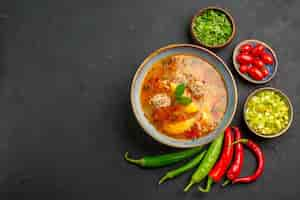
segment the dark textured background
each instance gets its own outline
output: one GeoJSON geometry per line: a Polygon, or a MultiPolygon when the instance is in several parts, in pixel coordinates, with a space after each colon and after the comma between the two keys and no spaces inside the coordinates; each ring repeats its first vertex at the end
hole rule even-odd
{"type": "MultiPolygon", "coordinates": [[[[235,1],[165,0],[33,0],[1,0],[0,5],[0,199],[23,199],[28,200],[67,199],[144,199],[218,199],[299,199],[300,160],[299,149],[300,134],[297,132],[299,115],[300,87],[300,48],[299,44],[300,26],[300,1],[292,0],[255,1],[247,0],[235,1]],[[216,185],[210,194],[201,194],[194,190],[186,194],[181,191],[189,179],[189,174],[180,177],[161,186],[157,185],[158,178],[169,168],[154,170],[142,170],[123,161],[122,156],[125,151],[129,151],[136,156],[166,152],[174,150],[159,144],[144,134],[132,115],[129,100],[129,89],[130,81],[137,67],[148,54],[158,48],[171,43],[191,43],[187,31],[191,16],[200,8],[210,5],[220,5],[228,8],[236,20],[238,29],[237,34],[231,45],[217,52],[229,65],[232,70],[231,55],[234,46],[243,39],[256,38],[267,42],[276,50],[279,60],[279,71],[274,80],[268,84],[286,92],[293,102],[295,109],[294,123],[287,134],[277,139],[261,140],[252,136],[242,125],[246,136],[254,139],[262,145],[266,158],[265,174],[256,183],[230,187],[223,189],[216,185]]],[[[238,86],[240,99],[238,109],[233,124],[237,125],[243,124],[241,118],[241,108],[247,94],[259,86],[252,85],[240,79],[234,71],[238,86]]],[[[254,159],[248,151],[243,174],[251,173],[255,166],[254,159]]]]}

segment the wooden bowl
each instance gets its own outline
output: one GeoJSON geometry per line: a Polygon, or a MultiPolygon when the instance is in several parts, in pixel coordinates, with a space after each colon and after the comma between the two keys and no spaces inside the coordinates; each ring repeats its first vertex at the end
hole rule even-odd
{"type": "Polygon", "coordinates": [[[190,26],[190,33],[194,43],[212,49],[222,48],[230,44],[234,37],[236,33],[236,25],[234,20],[231,14],[226,10],[220,7],[211,6],[199,10],[193,17],[190,26]],[[193,30],[193,25],[195,21],[198,16],[202,15],[203,12],[207,10],[217,10],[224,13],[228,18],[231,23],[232,27],[232,33],[231,35],[225,43],[223,44],[212,46],[205,44],[201,41],[197,39],[193,30]]]}
{"type": "Polygon", "coordinates": [[[257,84],[264,84],[272,80],[274,77],[277,71],[278,65],[278,60],[275,52],[269,45],[264,42],[254,39],[249,39],[241,42],[236,46],[233,52],[233,56],[232,56],[234,67],[240,76],[246,80],[252,83],[257,84]],[[249,43],[253,45],[258,44],[258,43],[264,45],[266,49],[267,53],[271,54],[272,55],[274,60],[274,64],[270,65],[266,65],[266,67],[268,70],[270,74],[262,80],[255,80],[252,78],[247,74],[245,74],[241,73],[239,69],[240,65],[236,60],[236,56],[238,55],[240,47],[244,44],[247,44],[245,43],[249,43]]]}
{"type": "Polygon", "coordinates": [[[286,95],[281,91],[278,89],[270,87],[263,87],[265,88],[260,88],[255,90],[251,93],[249,95],[246,100],[244,104],[243,111],[243,117],[246,124],[249,130],[258,136],[265,138],[273,138],[278,137],[286,133],[289,128],[290,127],[293,120],[293,107],[291,102],[287,95],[286,95]],[[289,108],[289,121],[286,127],[279,132],[275,134],[272,134],[268,135],[259,133],[251,128],[251,127],[248,123],[245,117],[245,115],[248,103],[251,98],[259,92],[263,91],[267,91],[265,90],[273,91],[280,95],[284,100],[287,104],[289,108]]]}

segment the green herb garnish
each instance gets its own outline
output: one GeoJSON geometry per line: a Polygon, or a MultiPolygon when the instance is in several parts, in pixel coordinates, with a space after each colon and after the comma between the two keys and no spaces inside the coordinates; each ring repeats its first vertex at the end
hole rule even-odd
{"type": "Polygon", "coordinates": [[[176,102],[177,102],[183,105],[187,105],[191,103],[192,101],[192,99],[188,97],[184,96],[183,96],[185,88],[186,88],[185,84],[181,83],[183,84],[179,84],[176,88],[175,93],[176,102]]]}
{"type": "Polygon", "coordinates": [[[184,96],[180,96],[182,97],[176,98],[176,100],[177,102],[183,105],[189,105],[192,101],[192,99],[188,97],[184,96]]]}
{"type": "Polygon", "coordinates": [[[221,45],[227,42],[228,38],[229,39],[233,32],[232,25],[226,14],[220,11],[212,9],[208,9],[196,18],[192,26],[193,32],[197,40],[201,41],[202,43],[206,45],[211,46],[221,45]]]}
{"type": "Polygon", "coordinates": [[[186,88],[185,84],[181,83],[183,84],[179,84],[176,88],[175,93],[175,97],[178,98],[180,97],[184,94],[185,86],[186,88]]]}

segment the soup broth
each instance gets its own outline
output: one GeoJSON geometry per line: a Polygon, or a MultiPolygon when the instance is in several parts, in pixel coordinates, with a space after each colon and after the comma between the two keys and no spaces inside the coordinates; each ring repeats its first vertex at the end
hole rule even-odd
{"type": "Polygon", "coordinates": [[[141,100],[142,108],[146,117],[156,128],[160,132],[174,138],[183,139],[194,139],[208,134],[214,130],[222,119],[226,110],[227,102],[227,92],[224,81],[218,71],[209,63],[197,56],[188,54],[176,54],[164,58],[156,62],[147,73],[143,81],[141,92],[141,100]]]}

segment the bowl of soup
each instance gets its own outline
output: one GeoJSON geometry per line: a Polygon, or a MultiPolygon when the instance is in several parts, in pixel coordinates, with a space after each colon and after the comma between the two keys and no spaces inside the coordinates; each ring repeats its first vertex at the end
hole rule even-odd
{"type": "Polygon", "coordinates": [[[155,51],[146,58],[139,67],[134,76],[131,87],[131,103],[134,114],[138,122],[148,135],[149,135],[159,142],[172,147],[185,148],[194,147],[206,144],[210,142],[220,134],[231,122],[236,110],[238,94],[235,81],[230,71],[223,60],[212,52],[202,47],[188,44],[176,44],[164,47],[155,51]]]}

